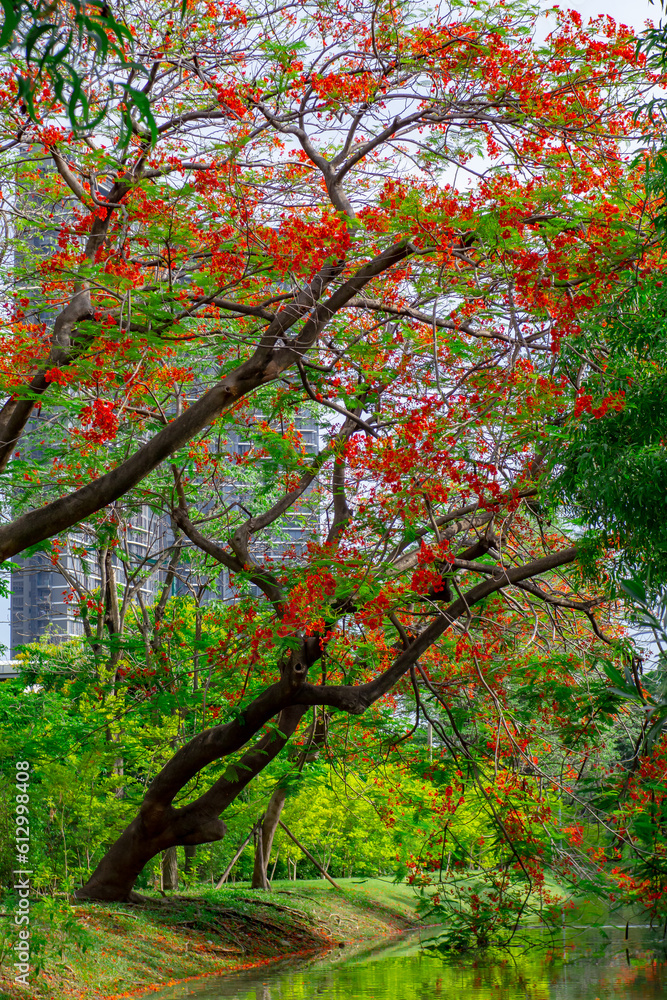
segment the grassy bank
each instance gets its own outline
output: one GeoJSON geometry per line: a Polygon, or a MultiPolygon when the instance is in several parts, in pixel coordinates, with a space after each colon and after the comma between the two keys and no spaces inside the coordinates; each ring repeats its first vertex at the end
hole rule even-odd
{"type": "Polygon", "coordinates": [[[0,999],[5,1000],[84,1000],[110,1000],[121,996],[142,997],[169,982],[234,971],[271,962],[287,956],[297,956],[369,941],[407,928],[415,922],[415,895],[409,887],[375,880],[340,879],[344,892],[338,892],[325,881],[275,882],[272,893],[259,892],[241,884],[219,890],[193,890],[167,898],[153,897],[143,906],[82,904],[71,907],[64,901],[50,900],[34,907],[32,925],[33,962],[43,966],[28,990],[15,984],[11,953],[5,955],[0,971],[0,999]]]}

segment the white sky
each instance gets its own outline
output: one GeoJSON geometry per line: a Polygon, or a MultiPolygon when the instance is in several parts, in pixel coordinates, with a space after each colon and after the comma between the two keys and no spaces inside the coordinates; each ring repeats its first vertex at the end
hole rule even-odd
{"type": "Polygon", "coordinates": [[[646,0],[569,0],[557,0],[557,4],[563,9],[573,9],[579,12],[585,19],[603,14],[611,16],[614,20],[628,25],[638,31],[642,29],[646,20],[650,19],[657,23],[660,18],[661,9],[658,1],[652,5],[646,0]]]}
{"type": "MultiPolygon", "coordinates": [[[[573,9],[579,12],[584,19],[604,14],[608,15],[618,22],[624,23],[638,31],[642,29],[647,18],[656,22],[660,19],[661,9],[659,2],[652,4],[645,0],[562,0],[557,4],[563,9],[573,9]]],[[[0,597],[0,659],[8,657],[9,631],[9,600],[0,597]],[[2,646],[8,647],[3,653],[2,646]]]]}

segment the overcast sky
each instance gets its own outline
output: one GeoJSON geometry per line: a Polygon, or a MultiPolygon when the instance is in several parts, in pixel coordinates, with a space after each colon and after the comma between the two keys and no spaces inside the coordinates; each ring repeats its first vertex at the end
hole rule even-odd
{"type": "Polygon", "coordinates": [[[574,9],[587,18],[603,14],[607,14],[617,21],[631,26],[636,30],[640,30],[647,19],[658,22],[661,9],[658,2],[652,5],[645,0],[591,0],[573,0],[573,2],[561,2],[557,4],[563,9],[574,9]]]}

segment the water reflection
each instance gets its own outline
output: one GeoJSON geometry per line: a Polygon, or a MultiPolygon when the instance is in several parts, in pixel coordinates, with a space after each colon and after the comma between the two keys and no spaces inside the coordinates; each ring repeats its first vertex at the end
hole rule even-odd
{"type": "Polygon", "coordinates": [[[599,929],[569,928],[558,941],[540,941],[535,933],[535,946],[519,946],[508,951],[451,957],[428,947],[429,942],[414,935],[388,947],[361,952],[344,959],[304,963],[296,967],[272,967],[231,977],[209,979],[176,987],[152,995],[160,1000],[221,1000],[228,997],[237,1000],[433,1000],[616,1000],[663,1000],[667,995],[667,968],[665,952],[659,936],[646,929],[633,928],[629,941],[625,941],[625,928],[608,927],[599,929]]]}

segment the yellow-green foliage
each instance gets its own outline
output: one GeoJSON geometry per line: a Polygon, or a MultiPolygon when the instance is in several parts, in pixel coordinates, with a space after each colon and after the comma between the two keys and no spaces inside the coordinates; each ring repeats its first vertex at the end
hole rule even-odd
{"type": "MultiPolygon", "coordinates": [[[[424,869],[438,868],[467,853],[478,855],[488,841],[490,826],[488,816],[477,792],[469,792],[466,798],[451,813],[445,808],[450,799],[428,779],[417,778],[393,765],[374,773],[369,777],[360,772],[347,772],[344,778],[332,771],[328,773],[322,768],[287,798],[283,818],[288,827],[331,874],[369,876],[402,874],[408,871],[418,874],[424,869]]],[[[308,863],[294,844],[280,828],[275,839],[272,860],[290,858],[298,863],[299,871],[308,870],[308,863]]]]}
{"type": "MultiPolygon", "coordinates": [[[[340,875],[372,875],[393,873],[393,862],[396,851],[392,829],[386,823],[386,798],[381,789],[356,774],[348,774],[345,781],[333,773],[328,780],[320,779],[317,784],[308,783],[294,798],[288,799],[284,812],[284,818],[290,829],[324,867],[340,875]]],[[[298,861],[302,858],[298,849],[281,830],[276,837],[276,849],[298,861]]]]}

